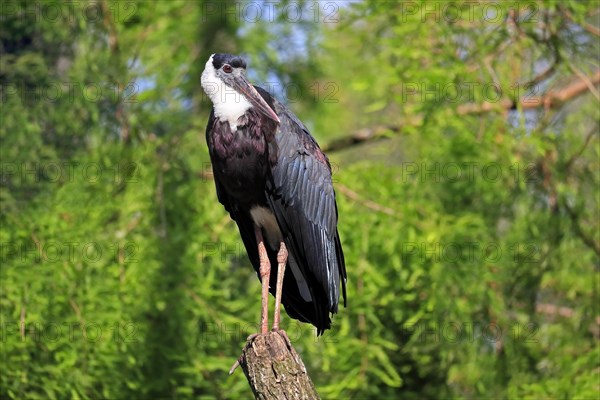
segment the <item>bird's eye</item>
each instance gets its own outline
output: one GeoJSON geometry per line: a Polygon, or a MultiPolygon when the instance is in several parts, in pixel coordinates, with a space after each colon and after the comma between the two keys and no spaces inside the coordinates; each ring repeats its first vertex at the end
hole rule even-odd
{"type": "Polygon", "coordinates": [[[230,73],[234,70],[233,69],[230,65],[226,64],[222,67],[222,68],[224,72],[229,73],[230,73]]]}

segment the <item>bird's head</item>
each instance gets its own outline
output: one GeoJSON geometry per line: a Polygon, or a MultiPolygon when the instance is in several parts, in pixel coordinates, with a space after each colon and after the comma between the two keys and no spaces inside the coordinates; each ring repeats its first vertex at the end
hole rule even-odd
{"type": "Polygon", "coordinates": [[[239,56],[228,54],[214,54],[208,59],[201,77],[201,82],[203,89],[211,100],[215,108],[215,114],[223,116],[236,115],[244,112],[249,108],[253,107],[264,116],[278,123],[281,122],[273,110],[249,82],[246,77],[246,62],[239,56]]]}

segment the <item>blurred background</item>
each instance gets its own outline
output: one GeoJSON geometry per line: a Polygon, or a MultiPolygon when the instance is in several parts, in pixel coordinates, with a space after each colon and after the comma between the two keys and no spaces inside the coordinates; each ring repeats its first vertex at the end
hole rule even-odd
{"type": "Polygon", "coordinates": [[[1,304],[1,398],[93,398],[124,399],[247,398],[252,395],[242,371],[226,375],[250,333],[257,332],[261,289],[234,225],[216,198],[204,133],[211,105],[200,85],[200,75],[211,52],[241,53],[247,60],[249,78],[283,101],[305,122],[331,159],[339,209],[339,228],[348,268],[348,306],[335,316],[333,329],[317,339],[314,328],[283,316],[283,324],[323,398],[483,399],[498,398],[597,398],[600,389],[599,232],[599,156],[600,8],[596,1],[426,1],[286,1],[282,2],[85,0],[58,2],[8,0],[0,5],[1,304]]]}

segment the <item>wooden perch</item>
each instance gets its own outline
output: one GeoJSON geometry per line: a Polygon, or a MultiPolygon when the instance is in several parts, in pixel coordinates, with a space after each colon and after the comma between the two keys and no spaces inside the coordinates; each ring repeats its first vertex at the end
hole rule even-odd
{"type": "Polygon", "coordinates": [[[320,399],[301,359],[291,344],[284,331],[278,331],[252,337],[248,341],[238,361],[230,373],[234,370],[238,363],[242,368],[250,385],[256,399],[268,400],[273,399],[320,399]]]}

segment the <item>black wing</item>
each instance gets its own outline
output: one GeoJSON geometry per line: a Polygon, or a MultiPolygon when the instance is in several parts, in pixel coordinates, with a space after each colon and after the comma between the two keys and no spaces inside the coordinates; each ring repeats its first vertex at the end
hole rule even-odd
{"type": "MultiPolygon", "coordinates": [[[[276,218],[293,262],[294,260],[307,283],[311,294],[313,311],[309,314],[316,315],[317,321],[311,321],[318,329],[319,333],[330,327],[329,313],[337,313],[341,282],[341,289],[345,306],[346,302],[346,272],[343,254],[337,229],[337,207],[331,177],[331,168],[328,160],[306,128],[285,106],[275,100],[275,110],[281,122],[275,138],[277,146],[277,162],[272,168],[272,179],[267,184],[267,199],[276,218]]],[[[309,305],[300,299],[284,299],[284,305],[289,315],[291,310],[300,313],[309,305]]],[[[292,275],[288,268],[286,277],[292,275]]]]}

